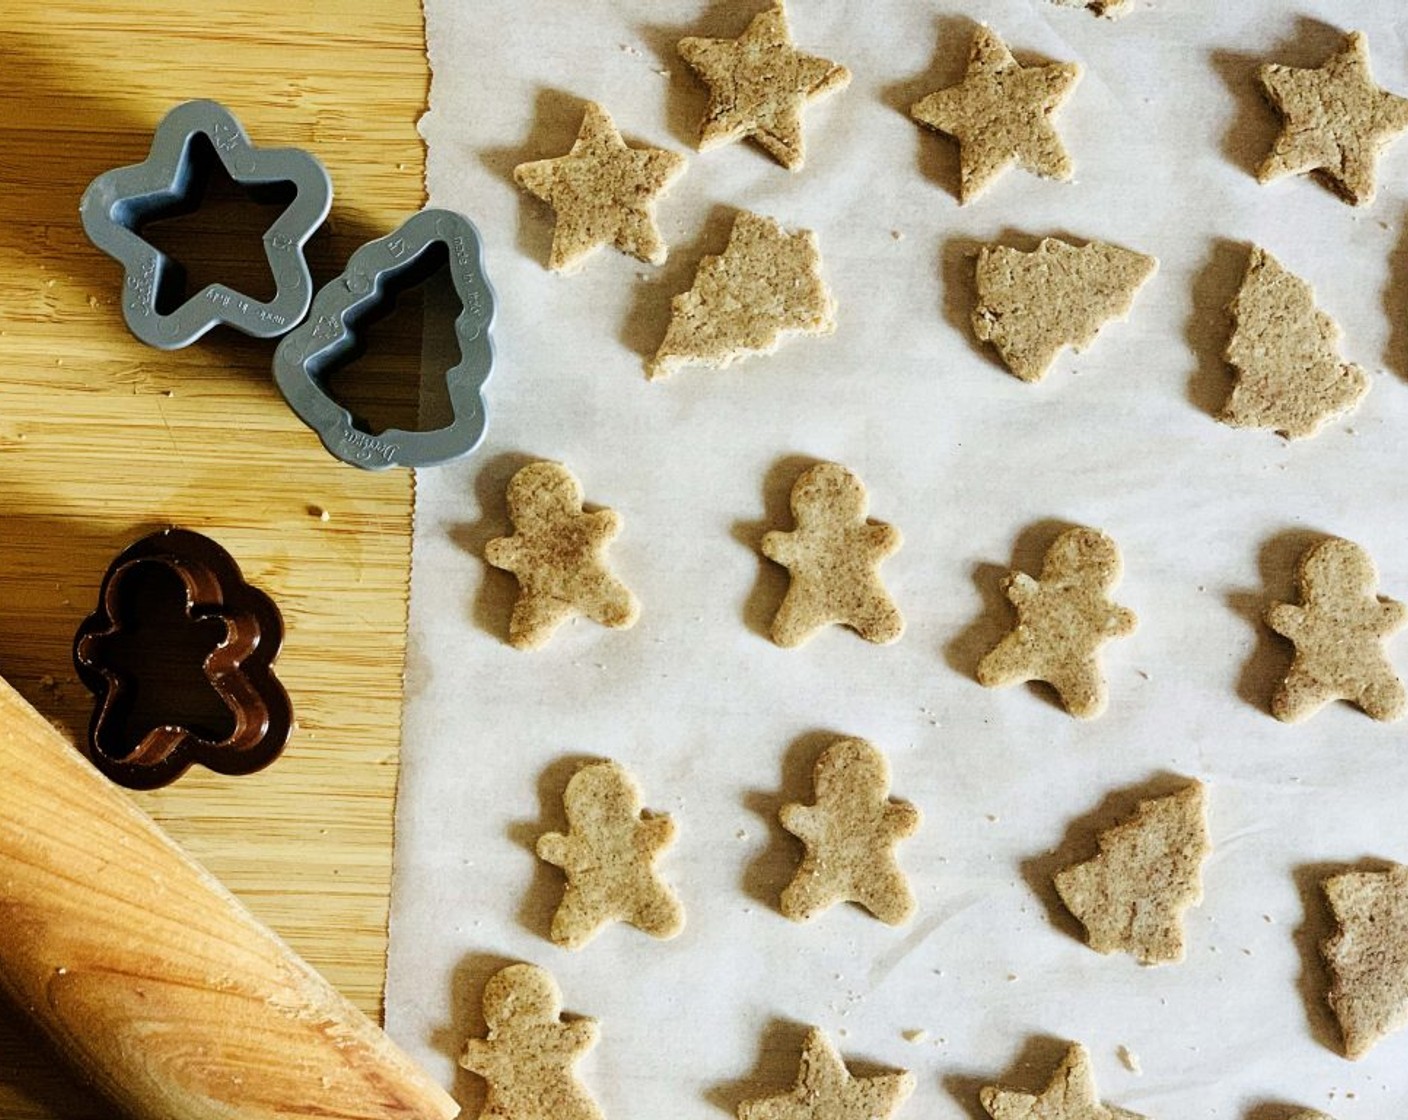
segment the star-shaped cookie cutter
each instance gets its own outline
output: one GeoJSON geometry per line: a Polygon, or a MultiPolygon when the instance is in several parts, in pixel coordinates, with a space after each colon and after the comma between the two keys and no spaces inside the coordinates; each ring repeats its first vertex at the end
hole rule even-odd
{"type": "Polygon", "coordinates": [[[481,242],[475,226],[464,216],[449,210],[426,209],[410,217],[393,234],[367,243],[354,252],[344,272],[317,292],[308,319],[280,342],[273,360],[274,379],[291,408],[318,434],[328,451],[344,462],[367,469],[432,466],[470,453],[482,439],[487,420],[482,390],[492,370],[494,353],[490,333],[494,312],[494,294],[483,268],[481,242]],[[357,324],[394,300],[394,290],[426,265],[428,251],[438,243],[447,249],[448,271],[462,309],[453,323],[461,359],[445,373],[446,391],[454,419],[444,427],[424,431],[388,430],[375,435],[359,429],[351,412],[328,394],[325,382],[332,371],[351,362],[358,350],[357,324]]]}
{"type": "Polygon", "coordinates": [[[165,350],[187,346],[221,323],[260,339],[284,335],[303,318],[312,297],[312,279],[302,248],[329,213],[332,192],[329,176],[317,158],[297,148],[263,149],[255,147],[236,118],[222,104],[199,99],[176,106],[158,123],[146,161],[104,172],[88,186],[79,208],[85,232],[97,247],[125,266],[122,305],[126,323],[139,340],[165,350]],[[203,134],[234,183],[253,189],[291,183],[296,191],[291,202],[264,234],[263,245],[276,286],[273,298],[263,303],[222,284],[209,284],[167,315],[157,310],[162,297],[181,286],[185,277],[179,264],[140,236],[142,222],[198,203],[204,175],[193,139],[203,134]]]}

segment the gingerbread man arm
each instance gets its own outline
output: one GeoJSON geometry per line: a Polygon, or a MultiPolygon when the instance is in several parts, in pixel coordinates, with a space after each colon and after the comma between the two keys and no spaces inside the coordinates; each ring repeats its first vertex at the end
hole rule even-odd
{"type": "Polygon", "coordinates": [[[766,533],[762,539],[760,547],[764,556],[786,567],[791,565],[795,558],[794,534],[790,532],[778,531],[774,530],[766,533]]]}
{"type": "Polygon", "coordinates": [[[879,522],[867,522],[865,529],[866,540],[879,558],[886,557],[898,551],[902,544],[902,535],[896,527],[887,523],[879,522]]]}
{"type": "Polygon", "coordinates": [[[912,803],[901,801],[890,801],[882,812],[885,829],[896,839],[908,837],[917,831],[922,821],[922,815],[912,803]]]}
{"type": "Polygon", "coordinates": [[[1408,618],[1408,609],[1404,603],[1390,599],[1379,599],[1379,620],[1378,627],[1379,633],[1385,637],[1401,629],[1408,618]]]}
{"type": "Polygon", "coordinates": [[[1113,638],[1127,636],[1133,633],[1137,625],[1135,613],[1127,608],[1117,606],[1112,608],[1108,616],[1108,636],[1113,638]]]}
{"type": "Polygon", "coordinates": [[[677,831],[673,818],[665,816],[643,818],[636,827],[634,840],[637,850],[647,855],[664,850],[673,842],[677,831]]]}
{"type": "Polygon", "coordinates": [[[488,1039],[468,1039],[459,1062],[461,1067],[489,1081],[500,1080],[509,1066],[495,1041],[488,1039]]]}
{"type": "Polygon", "coordinates": [[[566,871],[579,870],[583,862],[580,842],[574,836],[557,833],[547,833],[539,837],[536,846],[536,852],[541,859],[566,871]]]}
{"type": "Polygon", "coordinates": [[[593,539],[603,543],[610,540],[620,533],[622,522],[620,516],[614,509],[603,509],[581,515],[583,521],[590,529],[593,539]]]}
{"type": "Polygon", "coordinates": [[[1004,582],[1003,590],[1009,601],[1016,607],[1020,607],[1034,600],[1040,592],[1040,583],[1024,572],[1014,572],[1004,582]]]}
{"type": "Polygon", "coordinates": [[[515,537],[505,537],[492,540],[486,544],[484,554],[486,561],[494,567],[510,572],[515,572],[521,551],[519,543],[515,537]]]}
{"type": "Polygon", "coordinates": [[[783,805],[779,811],[779,819],[785,829],[790,833],[804,841],[814,840],[817,834],[815,806],[808,806],[801,803],[788,803],[783,805]]]}
{"type": "Polygon", "coordinates": [[[1265,612],[1265,621],[1273,631],[1293,640],[1300,634],[1306,613],[1304,608],[1293,604],[1283,603],[1275,603],[1265,612]]]}

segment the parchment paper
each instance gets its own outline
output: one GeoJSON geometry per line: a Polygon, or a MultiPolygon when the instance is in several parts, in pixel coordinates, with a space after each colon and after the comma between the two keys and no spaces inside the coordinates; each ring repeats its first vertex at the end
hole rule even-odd
{"type": "Polygon", "coordinates": [[[904,1117],[980,1116],[976,1087],[998,1079],[1038,1089],[1069,1038],[1090,1046],[1104,1099],[1162,1120],[1217,1116],[1277,1120],[1291,1103],[1364,1119],[1408,1113],[1408,1032],[1349,1064],[1323,1002],[1321,874],[1366,859],[1408,860],[1408,736],[1341,704],[1294,728],[1267,715],[1269,692],[1289,653],[1257,620],[1267,600],[1291,596],[1291,564],[1318,533],[1343,534],[1371,550],[1386,594],[1408,599],[1408,233],[1408,142],[1384,156],[1379,200],[1356,211],[1307,178],[1258,186],[1251,173],[1278,130],[1252,79],[1261,60],[1318,66],[1351,26],[1367,31],[1380,84],[1408,92],[1408,16],[1399,2],[1144,0],[1119,23],[1045,3],[795,0],[791,17],[799,46],[850,66],[853,85],[806,113],[807,168],[789,175],[748,143],[699,156],[690,144],[706,97],[672,50],[682,34],[738,35],[758,3],[566,0],[508,7],[426,0],[430,57],[429,196],[478,222],[500,305],[488,441],[471,460],[418,476],[409,674],[387,1012],[388,1029],[478,1110],[483,1087],[452,1064],[467,1034],[484,1030],[478,1004],[486,976],[512,959],[542,963],[561,981],[568,1010],[600,1018],[603,1037],[580,1071],[608,1117],[705,1120],[792,1083],[804,1024],[824,1026],[853,1063],[913,1069],[919,1085],[904,1117]],[[1208,781],[1215,853],[1205,868],[1206,901],[1187,918],[1188,960],[1155,970],[1089,950],[1049,889],[1053,869],[1093,853],[1091,834],[1182,775],[1208,781]],[[817,231],[840,318],[834,337],[794,339],[775,356],[647,384],[642,367],[702,255],[721,251],[738,206],[817,231]],[[562,827],[561,788],[582,757],[618,758],[681,830],[661,869],[685,900],[687,932],[666,944],[619,925],[574,954],[545,939],[562,878],[531,855],[538,833],[562,827]],[[1140,615],[1136,636],[1106,648],[1110,711],[1092,724],[1071,720],[1036,686],[989,692],[973,681],[975,662],[1011,621],[996,582],[1011,565],[1033,571],[1057,529],[1069,522],[1103,527],[1122,547],[1127,571],[1115,597],[1140,615]],[[922,807],[925,825],[899,852],[920,901],[916,920],[895,930],[848,906],[798,927],[775,910],[800,850],[774,823],[781,801],[809,797],[812,760],[838,735],[866,736],[889,753],[896,794],[922,807]],[[1307,443],[1223,427],[1225,313],[1253,241],[1310,281],[1374,384],[1360,409],[1307,443]],[[1163,263],[1131,315],[1036,386],[1017,382],[970,335],[972,249],[993,238],[1028,247],[1053,232],[1156,253],[1163,263]],[[787,584],[754,550],[765,528],[789,528],[786,495],[800,469],[819,458],[844,462],[870,487],[873,516],[900,526],[907,541],[882,570],[909,623],[901,642],[880,649],[837,627],[797,651],[775,648],[764,635],[787,584]],[[482,563],[483,543],[508,531],[503,487],[532,458],[561,459],[626,522],[611,557],[644,609],[629,633],[578,622],[534,654],[504,644],[514,581],[482,563]],[[1087,73],[1058,119],[1078,176],[1064,185],[1013,171],[974,206],[956,205],[956,147],[906,118],[910,102],[961,77],[975,18],[991,22],[1023,59],[1079,59],[1087,73]],[[545,271],[553,216],[511,183],[514,164],[567,151],[588,97],[605,103],[628,139],[689,153],[689,171],[659,208],[672,257],[658,270],[606,250],[575,277],[545,271]]]}

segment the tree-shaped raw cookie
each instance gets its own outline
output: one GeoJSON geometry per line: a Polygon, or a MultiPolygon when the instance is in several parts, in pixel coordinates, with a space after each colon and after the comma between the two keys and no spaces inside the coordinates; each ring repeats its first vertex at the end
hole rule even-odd
{"type": "Polygon", "coordinates": [[[737,1108],[737,1120],[888,1120],[914,1091],[914,1078],[907,1070],[864,1077],[853,1077],[823,1030],[810,1027],[805,1038],[798,1074],[792,1089],[784,1095],[743,1101],[737,1108]]]}
{"type": "Polygon", "coordinates": [[[710,100],[702,123],[698,147],[701,152],[749,136],[788,170],[800,171],[804,161],[802,110],[807,103],[847,87],[851,76],[846,67],[794,49],[783,0],[775,0],[769,8],[756,16],[738,39],[687,37],[677,44],[680,55],[710,89],[710,100]]]}
{"type": "Polygon", "coordinates": [[[1103,1104],[1099,1098],[1086,1049],[1078,1043],[1072,1043],[1062,1061],[1043,1090],[1038,1094],[995,1086],[984,1087],[980,1093],[981,1103],[993,1120],[1146,1120],[1137,1114],[1103,1104]]]}
{"type": "Polygon", "coordinates": [[[1127,636],[1136,628],[1135,614],[1110,602],[1108,595],[1120,578],[1121,560],[1113,540],[1096,530],[1080,527],[1065,530],[1047,550],[1039,580],[1019,571],[1004,579],[1003,589],[1017,611],[1017,626],[978,664],[977,679],[988,688],[1036,680],[1051,684],[1069,713],[1080,718],[1096,718],[1106,707],[1106,688],[1097,657],[1098,648],[1109,640],[1127,636]]]}
{"type": "Polygon", "coordinates": [[[1098,241],[1079,247],[1059,239],[1046,238],[1031,253],[1000,245],[985,246],[978,254],[976,268],[977,304],[971,318],[976,338],[992,343],[1009,369],[1024,382],[1041,381],[1062,348],[1069,347],[1084,352],[1107,322],[1126,319],[1138,291],[1157,269],[1157,258],[1098,241]]]}
{"type": "Polygon", "coordinates": [[[1360,1059],[1383,1037],[1408,1025],[1408,866],[1395,864],[1383,871],[1354,871],[1330,876],[1321,885],[1339,929],[1320,946],[1333,980],[1327,997],[1340,1023],[1346,1054],[1351,1059],[1360,1059]]]}
{"type": "Polygon", "coordinates": [[[1319,68],[1307,69],[1271,64],[1262,66],[1258,74],[1268,99],[1284,118],[1284,128],[1256,176],[1264,183],[1288,174],[1315,172],[1347,201],[1355,205],[1370,203],[1376,194],[1375,169],[1380,150],[1408,129],[1408,100],[1377,87],[1370,72],[1367,39],[1361,32],[1348,33],[1344,45],[1319,68]]]}
{"type": "Polygon", "coordinates": [[[1339,326],[1315,305],[1312,286],[1285,269],[1271,254],[1253,246],[1242,285],[1229,307],[1235,325],[1224,354],[1237,379],[1220,419],[1235,427],[1270,428],[1289,438],[1313,436],[1326,421],[1353,408],[1369,389],[1369,378],[1360,366],[1342,361],[1338,353],[1339,326]]]}
{"type": "Polygon", "coordinates": [[[1265,613],[1268,627],[1294,642],[1296,653],[1286,677],[1272,697],[1271,710],[1277,718],[1287,722],[1301,721],[1336,699],[1350,700],[1376,720],[1394,720],[1405,714],[1405,688],[1387,660],[1383,641],[1404,626],[1408,613],[1402,603],[1376,595],[1378,576],[1372,560],[1361,547],[1345,539],[1331,538],[1315,544],[1300,557],[1296,579],[1302,604],[1275,603],[1265,613]]]}
{"type": "Polygon", "coordinates": [[[966,74],[961,84],[932,93],[910,107],[912,118],[937,131],[954,137],[960,145],[960,204],[977,198],[1013,163],[1046,178],[1066,180],[1072,176],[1072,164],[1051,122],[1052,115],[1078,83],[1082,68],[1075,62],[1020,66],[997,33],[980,24],[975,30],[966,74]]]}
{"type": "Polygon", "coordinates": [[[1204,787],[1195,781],[1175,794],[1141,802],[1134,816],[1100,835],[1098,856],[1057,873],[1053,881],[1063,903],[1086,928],[1090,947],[1101,953],[1128,952],[1142,964],[1151,965],[1181,960],[1184,955],[1183,913],[1202,899],[1201,864],[1211,852],[1206,826],[1204,787]]]}
{"type": "Polygon", "coordinates": [[[595,1019],[561,1020],[561,992],[549,972],[529,964],[514,964],[496,973],[485,986],[483,1009],[488,1031],[486,1038],[468,1040],[459,1065],[485,1079],[489,1085],[481,1120],[603,1120],[601,1111],[573,1074],[573,1065],[596,1043],[598,1033],[595,1019]]]}
{"type": "Polygon", "coordinates": [[[672,938],[684,927],[683,909],[674,894],[657,876],[652,865],[676,837],[672,818],[643,811],[639,790],[629,774],[616,762],[602,761],[586,765],[570,779],[563,797],[568,833],[546,833],[535,845],[539,858],[564,870],[567,880],[564,896],[551,925],[551,937],[555,943],[574,949],[587,944],[607,922],[621,920],[659,938],[672,938]]]}
{"type": "Polygon", "coordinates": [[[820,463],[803,472],[791,491],[791,509],[798,528],[791,532],[771,531],[760,542],[763,555],[789,569],[792,582],[770,630],[774,641],[782,647],[801,645],[822,627],[835,623],[846,624],[870,642],[887,643],[896,640],[904,630],[903,618],[879,578],[879,564],[901,546],[902,536],[894,526],[865,518],[869,502],[864,486],[854,474],[837,463],[820,463]]]}
{"type": "Polygon", "coordinates": [[[666,259],[667,249],[654,219],[654,202],[685,169],[683,156],[655,148],[632,148],[625,143],[605,107],[588,101],[578,136],[568,155],[518,165],[513,171],[516,183],[551,206],[557,215],[549,264],[550,269],[561,271],[575,270],[600,246],[608,244],[643,261],[658,265],[666,259]]]}
{"type": "Polygon", "coordinates": [[[635,623],[640,609],[632,593],[610,573],[605,556],[606,547],[620,530],[621,520],[613,510],[582,511],[583,491],[577,479],[561,464],[543,461],[526,465],[515,474],[507,490],[508,511],[516,532],[513,536],[490,541],[484,550],[487,563],[515,574],[521,589],[510,620],[509,642],[521,650],[541,646],[565,620],[580,613],[610,628],[628,628],[635,623]]]}
{"type": "Polygon", "coordinates": [[[833,743],[818,759],[814,772],[815,804],[787,803],[778,813],[784,828],[803,841],[806,851],[802,863],[781,898],[781,913],[795,921],[807,921],[839,902],[854,901],[888,924],[904,923],[913,913],[914,899],[906,878],[897,863],[894,850],[899,841],[915,833],[921,822],[921,813],[911,803],[889,799],[890,773],[885,756],[871,744],[856,738],[833,743]]]}
{"type": "Polygon", "coordinates": [[[722,368],[751,355],[772,353],[789,334],[829,334],[835,329],[835,305],[820,273],[821,263],[816,236],[809,230],[788,231],[770,219],[743,210],[738,214],[723,255],[705,257],[700,263],[691,289],[672,298],[670,326],[655,356],[646,364],[649,379],[660,379],[691,363],[722,368]]]}

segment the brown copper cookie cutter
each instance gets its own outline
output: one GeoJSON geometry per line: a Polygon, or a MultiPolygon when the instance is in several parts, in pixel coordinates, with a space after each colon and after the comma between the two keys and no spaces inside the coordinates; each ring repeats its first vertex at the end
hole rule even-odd
{"type": "Polygon", "coordinates": [[[88,753],[96,767],[114,781],[133,789],[150,789],[171,783],[195,762],[221,774],[247,774],[265,767],[280,754],[294,725],[290,700],[271,668],[283,640],[281,613],[268,595],[246,582],[235,560],[217,542],[190,530],[172,528],[144,537],[120,553],[110,565],[100,586],[97,609],[77,629],[73,654],[78,676],[96,697],[88,734],[88,753]],[[215,696],[209,706],[226,711],[229,718],[194,717],[176,704],[158,714],[147,711],[154,695],[165,705],[166,696],[159,695],[161,665],[150,663],[154,650],[150,633],[154,619],[191,627],[202,643],[210,645],[198,669],[215,696]],[[133,662],[134,656],[149,658],[146,665],[133,662]]]}

